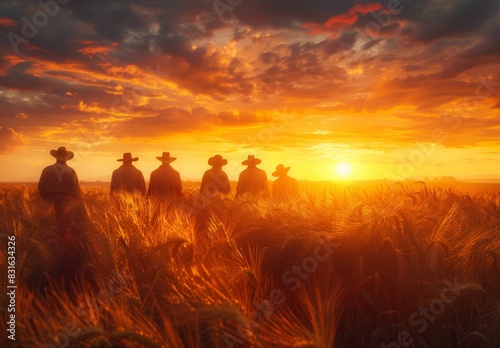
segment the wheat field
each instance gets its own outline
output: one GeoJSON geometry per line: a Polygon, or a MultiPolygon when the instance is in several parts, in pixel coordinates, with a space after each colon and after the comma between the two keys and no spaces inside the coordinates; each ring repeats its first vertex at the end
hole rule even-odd
{"type": "MultiPolygon", "coordinates": [[[[191,187],[182,199],[158,204],[128,193],[112,198],[104,187],[84,187],[82,202],[74,207],[73,239],[59,236],[53,214],[30,185],[4,185],[0,187],[0,232],[17,236],[16,347],[404,347],[500,347],[500,193],[484,191],[467,192],[463,189],[446,189],[418,182],[404,184],[303,186],[300,198],[285,202],[275,202],[268,198],[236,200],[232,197],[204,199],[191,187]]],[[[2,332],[6,332],[7,298],[2,295],[2,332]]],[[[4,266],[0,270],[1,289],[6,289],[7,271],[4,266]]],[[[7,264],[6,245],[1,241],[0,263],[7,264]]],[[[12,347],[12,342],[2,335],[1,347],[12,347]]]]}

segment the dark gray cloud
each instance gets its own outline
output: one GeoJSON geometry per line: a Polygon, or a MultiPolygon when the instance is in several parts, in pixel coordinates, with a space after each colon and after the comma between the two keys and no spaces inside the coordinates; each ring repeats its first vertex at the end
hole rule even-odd
{"type": "Polygon", "coordinates": [[[419,31],[415,36],[415,40],[426,42],[438,39],[464,35],[469,35],[477,32],[482,28],[492,19],[498,16],[499,4],[497,0],[462,0],[450,2],[441,2],[428,0],[423,2],[421,5],[411,4],[408,9],[401,14],[402,19],[409,19],[418,23],[420,27],[419,31]]]}
{"type": "Polygon", "coordinates": [[[266,27],[283,28],[291,28],[305,22],[320,23],[326,22],[330,17],[344,13],[359,2],[354,0],[342,1],[318,0],[303,1],[299,0],[277,0],[273,1],[259,0],[255,0],[249,1],[243,0],[240,5],[234,8],[232,14],[243,23],[256,28],[266,27]]]}

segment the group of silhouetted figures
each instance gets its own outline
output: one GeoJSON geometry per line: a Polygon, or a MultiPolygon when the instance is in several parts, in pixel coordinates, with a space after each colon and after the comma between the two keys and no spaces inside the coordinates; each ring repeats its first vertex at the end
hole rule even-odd
{"type": "MultiPolygon", "coordinates": [[[[175,161],[177,157],[171,157],[169,152],[163,152],[162,157],[156,157],[162,164],[151,173],[149,184],[147,191],[144,177],[141,171],[132,164],[140,159],[132,157],[131,153],[124,153],[121,159],[116,160],[124,163],[112,173],[110,191],[112,195],[119,192],[139,193],[155,200],[167,200],[182,196],[182,185],[180,175],[170,164],[175,161]]],[[[65,163],[74,157],[74,153],[61,146],[57,150],[51,150],[50,154],[57,159],[56,163],[45,168],[42,173],[38,185],[38,190],[42,198],[53,205],[59,225],[64,225],[66,210],[69,201],[80,196],[80,188],[76,172],[65,163]]],[[[256,168],[262,161],[250,154],[242,163],[248,167],[240,174],[236,189],[236,198],[246,194],[253,196],[269,192],[267,176],[264,170],[256,168]]],[[[218,195],[227,195],[231,193],[230,183],[227,175],[221,168],[229,163],[220,155],[216,155],[207,160],[211,168],[205,172],[202,179],[199,193],[209,198],[218,195]]],[[[273,182],[272,193],[273,198],[277,200],[283,200],[298,195],[298,185],[297,180],[288,176],[289,167],[285,167],[280,163],[272,175],[278,178],[273,182]]]]}
{"type": "MultiPolygon", "coordinates": [[[[57,220],[57,231],[55,235],[60,246],[58,257],[58,273],[64,284],[70,284],[76,275],[83,269],[91,249],[87,232],[93,227],[82,203],[80,186],[76,172],[65,163],[74,157],[74,153],[63,147],[56,149],[49,152],[57,161],[43,170],[38,185],[38,191],[43,200],[52,206],[57,220]]],[[[120,192],[137,193],[147,197],[155,206],[160,207],[163,202],[172,202],[182,196],[182,187],[180,175],[170,164],[177,159],[165,151],[161,157],[156,157],[162,164],[151,173],[149,184],[147,191],[143,173],[132,164],[139,159],[126,152],[118,161],[123,164],[112,173],[110,191],[111,197],[120,192]]],[[[231,194],[230,183],[227,174],[221,169],[229,162],[220,155],[216,155],[208,159],[208,164],[212,167],[203,174],[199,195],[205,197],[204,202],[210,202],[212,198],[226,196],[231,194]]],[[[266,172],[256,167],[262,162],[253,156],[249,156],[242,164],[248,166],[239,176],[236,191],[236,197],[253,197],[269,194],[267,177],[266,172]]],[[[284,200],[298,194],[298,186],[297,181],[287,175],[289,169],[280,164],[272,175],[278,178],[273,183],[272,192],[273,198],[277,200],[284,200]]],[[[208,210],[202,210],[197,216],[197,231],[203,231],[208,210]]]]}

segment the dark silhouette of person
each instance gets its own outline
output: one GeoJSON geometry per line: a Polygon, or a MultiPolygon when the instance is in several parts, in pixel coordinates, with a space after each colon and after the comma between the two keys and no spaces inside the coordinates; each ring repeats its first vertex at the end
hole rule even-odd
{"type": "MultiPolygon", "coordinates": [[[[67,290],[71,289],[71,283],[87,260],[86,255],[88,255],[88,242],[85,227],[89,220],[82,203],[81,198],[81,191],[77,175],[74,169],[71,168],[65,163],[74,157],[74,152],[67,151],[65,147],[60,147],[56,150],[51,150],[50,153],[57,160],[55,164],[47,167],[43,170],[38,184],[38,191],[43,200],[49,203],[53,206],[55,212],[58,228],[58,242],[62,247],[58,253],[57,276],[64,281],[65,286],[68,286],[67,290]]],[[[47,280],[42,278],[38,281],[42,284],[47,280]]]]}
{"type": "Polygon", "coordinates": [[[174,157],[171,157],[169,152],[163,152],[162,157],[155,157],[163,163],[155,170],[151,173],[148,191],[148,197],[156,198],[175,197],[182,197],[182,185],[179,172],[172,168],[170,164],[178,158],[174,157]]]}
{"type": "Polygon", "coordinates": [[[260,164],[261,160],[256,158],[252,155],[249,155],[247,159],[241,163],[248,166],[244,171],[240,173],[238,182],[236,190],[236,197],[240,197],[242,195],[247,193],[255,195],[262,193],[268,192],[268,187],[267,176],[264,170],[257,168],[256,165],[260,164]]]}
{"type": "Polygon", "coordinates": [[[51,150],[50,153],[57,160],[55,164],[47,167],[43,170],[37,186],[39,194],[43,200],[49,203],[53,206],[59,229],[70,228],[72,221],[71,207],[73,202],[80,198],[81,192],[77,175],[74,169],[68,166],[66,162],[72,159],[75,154],[71,151],[67,151],[65,147],[60,147],[56,150],[51,150]]]}
{"type": "Polygon", "coordinates": [[[298,184],[297,180],[287,175],[291,167],[286,167],[282,164],[280,164],[276,167],[276,171],[272,173],[272,176],[279,177],[273,183],[273,198],[276,200],[285,200],[294,197],[298,196],[298,184]]]}
{"type": "Polygon", "coordinates": [[[110,189],[110,193],[113,194],[118,192],[123,191],[131,193],[138,192],[143,195],[146,193],[146,189],[144,177],[141,171],[135,167],[132,163],[139,160],[136,156],[134,159],[130,153],[124,153],[122,158],[116,160],[123,163],[118,169],[114,170],[112,176],[110,189]]]}
{"type": "Polygon", "coordinates": [[[223,159],[221,155],[218,154],[208,159],[208,164],[213,167],[206,171],[203,176],[200,189],[200,193],[209,198],[219,194],[229,194],[231,191],[229,180],[227,174],[222,170],[222,166],[227,165],[227,159],[223,159]]]}

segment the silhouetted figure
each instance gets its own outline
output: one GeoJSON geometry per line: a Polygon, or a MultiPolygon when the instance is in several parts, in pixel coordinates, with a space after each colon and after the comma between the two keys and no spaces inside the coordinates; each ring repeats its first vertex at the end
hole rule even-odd
{"type": "Polygon", "coordinates": [[[123,163],[120,167],[113,172],[111,182],[110,190],[111,194],[123,191],[131,193],[138,192],[144,195],[146,193],[146,189],[144,177],[141,171],[131,164],[140,159],[136,157],[133,159],[131,153],[124,153],[122,159],[118,159],[116,160],[123,163]]]}
{"type": "Polygon", "coordinates": [[[222,166],[227,165],[227,159],[223,159],[221,155],[218,154],[213,157],[209,158],[208,163],[212,168],[206,171],[203,176],[200,189],[200,192],[208,198],[212,197],[218,194],[229,194],[231,191],[229,180],[227,174],[222,170],[222,166]]]}
{"type": "Polygon", "coordinates": [[[261,160],[256,158],[252,155],[249,155],[247,159],[241,163],[249,167],[242,172],[241,171],[239,178],[236,190],[236,198],[246,193],[255,194],[263,193],[268,191],[268,185],[266,172],[256,167],[256,165],[260,164],[261,160]]]}
{"type": "Polygon", "coordinates": [[[178,158],[174,157],[171,157],[169,152],[163,152],[162,157],[155,157],[163,163],[155,170],[151,173],[148,191],[148,197],[156,198],[173,197],[182,197],[182,186],[179,172],[172,168],[170,164],[178,158]]]}
{"type": "Polygon", "coordinates": [[[84,207],[81,203],[81,192],[76,172],[65,163],[75,157],[73,152],[67,151],[65,147],[60,147],[56,150],[51,150],[50,154],[57,159],[56,163],[45,168],[42,173],[38,185],[38,190],[42,198],[54,207],[56,217],[58,225],[58,237],[57,244],[59,248],[55,249],[57,256],[57,263],[58,267],[57,276],[70,288],[75,275],[80,271],[81,267],[86,261],[87,250],[88,248],[85,224],[88,222],[84,207]]]}
{"type": "Polygon", "coordinates": [[[298,184],[297,180],[287,175],[291,167],[284,167],[283,164],[279,164],[276,168],[276,171],[271,175],[278,178],[273,183],[273,198],[276,200],[285,200],[289,198],[296,197],[298,194],[298,184]]]}
{"type": "Polygon", "coordinates": [[[62,230],[71,226],[72,220],[72,215],[70,209],[74,200],[78,199],[81,193],[78,178],[76,172],[65,163],[74,157],[74,152],[67,151],[65,147],[60,147],[56,150],[51,150],[50,154],[57,159],[56,163],[45,168],[42,172],[38,185],[38,191],[43,200],[51,204],[54,208],[59,229],[62,230]]]}

